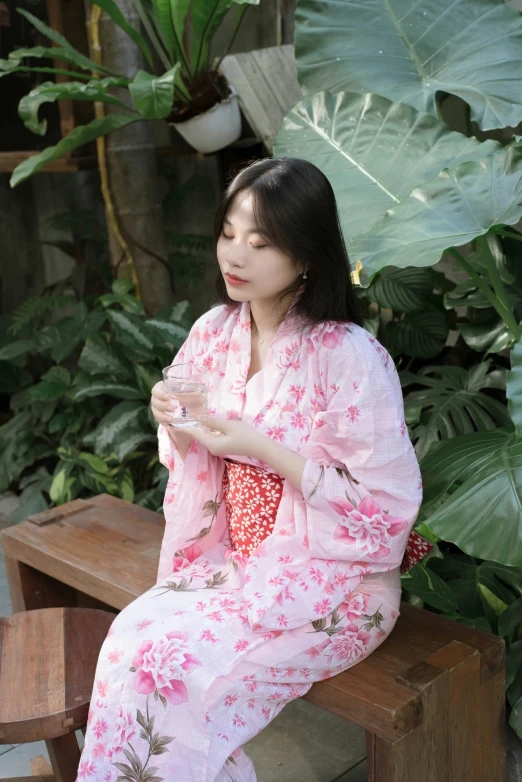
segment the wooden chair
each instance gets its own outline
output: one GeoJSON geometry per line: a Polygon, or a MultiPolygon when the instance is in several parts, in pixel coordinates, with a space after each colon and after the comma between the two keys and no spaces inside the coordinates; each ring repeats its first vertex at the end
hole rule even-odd
{"type": "MultiPolygon", "coordinates": [[[[338,676],[314,684],[305,699],[366,729],[369,782],[505,782],[505,642],[496,636],[402,602],[400,616],[390,636],[369,657],[338,676]]],[[[21,611],[50,606],[89,606],[111,611],[120,610],[155,584],[164,524],[163,516],[104,493],[86,501],[77,500],[36,515],[1,532],[14,611],[21,611]]]]}
{"type": "Polygon", "coordinates": [[[52,766],[41,756],[32,760],[31,765],[34,776],[13,778],[4,782],[37,782],[42,779],[52,782],[75,782],[81,754],[74,731],[86,728],[98,654],[116,614],[89,608],[56,607],[17,613],[0,619],[0,744],[26,743],[45,740],[52,766]]]}

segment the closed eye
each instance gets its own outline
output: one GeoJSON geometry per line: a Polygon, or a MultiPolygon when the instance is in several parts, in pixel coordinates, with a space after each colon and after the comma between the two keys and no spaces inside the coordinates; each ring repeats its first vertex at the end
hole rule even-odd
{"type": "MultiPolygon", "coordinates": [[[[265,244],[263,245],[252,245],[250,246],[254,249],[262,249],[268,246],[265,244]]],[[[223,232],[221,233],[222,237],[226,239],[232,239],[235,237],[227,235],[223,232]]]]}

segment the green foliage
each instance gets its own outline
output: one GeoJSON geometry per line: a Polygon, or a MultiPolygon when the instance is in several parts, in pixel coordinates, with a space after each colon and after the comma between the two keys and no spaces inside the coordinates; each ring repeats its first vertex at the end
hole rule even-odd
{"type": "Polygon", "coordinates": [[[166,470],[158,461],[156,423],[150,410],[151,387],[161,379],[161,368],[170,363],[186,337],[191,324],[188,301],[168,306],[152,319],[145,319],[142,304],[131,293],[134,284],[125,280],[116,280],[111,291],[97,297],[91,310],[73,297],[47,297],[26,302],[13,316],[9,331],[23,334],[23,338],[9,341],[8,332],[2,334],[0,353],[2,365],[13,370],[5,376],[19,381],[10,403],[12,416],[0,429],[0,491],[16,484],[21,492],[21,506],[14,515],[15,520],[76,498],[105,492],[156,510],[160,510],[167,478],[166,470]],[[64,316],[62,304],[67,306],[68,314],[64,316]]]}
{"type": "Polygon", "coordinates": [[[114,113],[93,120],[85,126],[77,126],[55,146],[49,147],[19,164],[13,173],[9,184],[14,187],[54,160],[101,136],[111,133],[133,122],[167,118],[177,106],[187,104],[201,90],[202,80],[206,77],[207,85],[217,84],[217,69],[210,66],[210,44],[229,10],[235,6],[237,12],[232,34],[223,54],[227,51],[247,8],[260,0],[200,0],[196,3],[176,0],[133,0],[148,40],[128,22],[114,0],[91,0],[99,6],[141,51],[151,72],[140,69],[131,79],[91,60],[73,47],[65,38],[22,7],[16,9],[43,35],[55,43],[54,47],[21,48],[11,52],[6,60],[0,58],[0,77],[20,72],[42,71],[54,75],[68,75],[72,81],[48,81],[38,85],[22,98],[18,107],[19,115],[28,129],[39,135],[45,135],[47,122],[38,118],[38,111],[43,104],[63,100],[88,100],[114,104],[125,113],[114,113]],[[35,68],[25,64],[26,58],[58,59],[77,68],[70,71],[51,67],[35,68]],[[164,69],[161,73],[154,72],[154,60],[150,46],[155,51],[156,59],[164,69]],[[110,92],[116,87],[127,92],[125,101],[110,92]]]}

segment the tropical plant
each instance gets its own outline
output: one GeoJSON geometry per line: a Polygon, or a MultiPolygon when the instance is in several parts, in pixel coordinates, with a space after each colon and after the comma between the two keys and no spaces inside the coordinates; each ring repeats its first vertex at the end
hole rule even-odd
{"type": "Polygon", "coordinates": [[[0,393],[10,394],[11,417],[0,429],[0,491],[15,486],[21,490],[21,507],[12,515],[15,520],[76,498],[106,492],[160,511],[167,478],[166,469],[158,462],[156,424],[150,410],[150,390],[161,376],[161,368],[169,364],[186,337],[192,321],[188,301],[170,305],[151,319],[144,319],[142,303],[131,294],[132,282],[118,279],[112,285],[112,291],[98,296],[91,310],[74,296],[61,294],[28,300],[14,315],[9,326],[0,335],[0,393]]]}
{"type": "Polygon", "coordinates": [[[522,77],[522,18],[515,8],[498,0],[421,0],[410,5],[398,0],[375,0],[370,8],[354,0],[344,2],[301,0],[296,11],[295,46],[299,82],[304,97],[288,111],[274,145],[275,155],[299,156],[317,164],[328,176],[336,194],[343,231],[350,257],[362,263],[360,299],[367,307],[365,326],[384,341],[396,361],[405,391],[405,415],[423,473],[424,501],[415,527],[436,545],[425,559],[401,579],[409,600],[462,621],[469,621],[504,636],[508,647],[508,694],[511,726],[522,736],[522,600],[522,384],[520,234],[512,228],[522,217],[522,145],[515,129],[522,120],[522,101],[517,87],[522,77]],[[465,279],[460,282],[424,274],[446,253],[465,279]],[[460,104],[467,119],[466,130],[449,124],[448,103],[460,104]],[[502,142],[488,138],[486,131],[503,129],[502,142]],[[448,329],[458,338],[448,346],[448,329]]]}
{"type": "Polygon", "coordinates": [[[45,135],[48,123],[37,116],[41,105],[61,100],[83,100],[113,104],[118,109],[83,126],[77,126],[58,143],[27,159],[16,167],[10,181],[13,187],[29,177],[48,163],[86,143],[138,121],[176,118],[180,121],[189,117],[192,108],[195,114],[204,111],[229,94],[228,85],[217,72],[221,59],[214,66],[210,62],[210,45],[227,12],[235,6],[236,13],[231,36],[222,53],[226,54],[238,30],[246,10],[250,5],[259,4],[259,0],[200,0],[196,3],[158,0],[133,0],[144,30],[144,35],[129,23],[114,0],[92,0],[93,4],[100,7],[140,50],[149,70],[140,70],[131,78],[92,60],[74,48],[65,37],[22,8],[15,9],[56,45],[16,49],[0,62],[0,77],[19,71],[44,73],[69,77],[68,81],[45,81],[30,91],[19,103],[19,114],[28,129],[41,136],[45,135]],[[26,64],[35,59],[57,59],[73,66],[75,70],[26,64]],[[118,96],[111,91],[118,88],[118,96]]]}

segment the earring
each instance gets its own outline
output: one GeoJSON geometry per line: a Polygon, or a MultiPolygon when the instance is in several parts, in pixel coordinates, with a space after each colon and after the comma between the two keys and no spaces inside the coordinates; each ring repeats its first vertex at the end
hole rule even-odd
{"type": "Polygon", "coordinates": [[[306,270],[303,275],[303,279],[307,279],[307,275],[306,270]]]}

